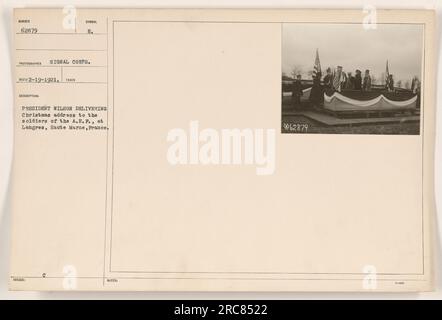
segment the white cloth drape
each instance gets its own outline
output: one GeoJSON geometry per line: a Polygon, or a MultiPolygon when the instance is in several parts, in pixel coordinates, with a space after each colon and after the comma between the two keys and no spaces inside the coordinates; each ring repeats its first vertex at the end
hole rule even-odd
{"type": "Polygon", "coordinates": [[[324,93],[324,107],[330,110],[337,111],[380,110],[411,109],[416,107],[417,96],[415,96],[410,99],[403,101],[394,101],[387,98],[382,94],[374,99],[363,101],[349,98],[335,91],[332,96],[328,96],[324,93]]]}

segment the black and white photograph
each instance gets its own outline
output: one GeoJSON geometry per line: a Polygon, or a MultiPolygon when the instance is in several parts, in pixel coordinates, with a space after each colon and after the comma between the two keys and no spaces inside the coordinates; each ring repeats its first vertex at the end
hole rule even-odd
{"type": "MultiPolygon", "coordinates": [[[[363,300],[442,300],[441,262],[442,234],[441,192],[442,112],[437,112],[442,100],[440,36],[442,32],[442,0],[427,0],[405,4],[409,0],[355,1],[252,1],[227,4],[220,0],[160,4],[161,0],[96,0],[93,6],[82,0],[52,0],[50,7],[41,0],[0,0],[0,122],[0,196],[0,307],[38,313],[38,300],[113,300],[108,308],[98,307],[115,313],[122,299],[121,311],[139,307],[151,319],[228,318],[284,319],[297,316],[304,300],[310,313],[313,300],[352,300],[369,308],[363,300]],[[28,299],[31,308],[19,308],[28,299]]],[[[314,311],[333,312],[330,302],[314,311]]],[[[41,303],[47,315],[50,303],[41,303]]]]}
{"type": "Polygon", "coordinates": [[[423,26],[419,24],[378,24],[374,25],[354,24],[325,24],[284,23],[282,31],[282,114],[281,133],[373,134],[394,135],[420,135],[420,117],[423,106],[421,99],[421,92],[423,68],[423,26]]]}

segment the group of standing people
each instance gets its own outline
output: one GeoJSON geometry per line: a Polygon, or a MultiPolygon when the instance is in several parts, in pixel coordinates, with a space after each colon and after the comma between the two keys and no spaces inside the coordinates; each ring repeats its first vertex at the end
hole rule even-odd
{"type": "MultiPolygon", "coordinates": [[[[357,69],[355,71],[355,75],[353,76],[352,72],[344,72],[342,66],[338,66],[333,73],[330,67],[326,69],[326,74],[323,79],[323,84],[321,84],[321,72],[313,73],[313,86],[310,93],[309,100],[312,105],[319,105],[323,103],[323,98],[324,92],[331,92],[335,91],[340,92],[344,90],[350,90],[371,91],[372,87],[372,81],[369,69],[365,70],[363,77],[361,70],[357,69]]],[[[297,75],[292,85],[292,105],[296,108],[300,106],[300,102],[303,92],[301,82],[301,75],[297,75]]],[[[386,84],[386,89],[389,91],[394,91],[394,86],[393,75],[390,74],[386,84]]]]}
{"type": "Polygon", "coordinates": [[[357,69],[355,71],[355,76],[350,72],[344,72],[342,66],[338,66],[333,74],[331,68],[327,68],[325,77],[323,78],[324,84],[324,89],[332,90],[340,92],[343,90],[354,90],[371,91],[371,79],[370,70],[366,69],[363,78],[361,70],[357,69]]]}

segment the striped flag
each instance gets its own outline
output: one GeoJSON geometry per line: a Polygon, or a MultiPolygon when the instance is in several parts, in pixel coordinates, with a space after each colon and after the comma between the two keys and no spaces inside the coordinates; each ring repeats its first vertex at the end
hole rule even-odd
{"type": "Polygon", "coordinates": [[[388,59],[386,62],[386,70],[385,74],[386,78],[385,81],[386,79],[386,86],[389,87],[390,78],[389,75],[391,74],[389,74],[388,59]]]}
{"type": "Polygon", "coordinates": [[[313,77],[317,78],[316,77],[317,75],[321,76],[321,68],[319,56],[318,49],[316,49],[316,56],[313,71],[313,77]]]}
{"type": "Polygon", "coordinates": [[[339,67],[334,71],[333,76],[333,87],[336,91],[340,92],[341,91],[342,73],[342,72],[339,67]]]}

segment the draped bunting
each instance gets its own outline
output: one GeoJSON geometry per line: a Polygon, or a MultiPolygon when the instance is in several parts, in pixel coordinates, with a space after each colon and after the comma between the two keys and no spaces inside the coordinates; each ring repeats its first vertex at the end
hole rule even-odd
{"type": "Polygon", "coordinates": [[[367,100],[358,100],[347,97],[335,91],[332,96],[327,96],[327,94],[324,94],[324,108],[334,111],[372,111],[395,110],[408,110],[415,109],[416,107],[417,96],[413,96],[413,97],[407,100],[403,101],[394,101],[387,98],[382,94],[377,97],[373,99],[367,100]]]}
{"type": "MultiPolygon", "coordinates": [[[[324,108],[333,111],[385,111],[389,110],[393,111],[398,110],[411,110],[416,108],[417,96],[415,95],[409,98],[410,95],[394,95],[391,93],[387,93],[365,92],[363,98],[366,99],[375,96],[376,94],[380,94],[373,98],[367,100],[355,99],[344,95],[338,92],[334,92],[330,97],[324,92],[324,108]],[[406,100],[397,101],[391,99],[405,99],[406,100]]],[[[310,92],[311,94],[312,87],[310,87],[302,90],[303,94],[301,97],[301,102],[305,102],[309,100],[310,92]]],[[[283,92],[283,97],[291,97],[293,93],[289,92],[283,92]]],[[[352,93],[350,91],[347,95],[352,93]]]]}

